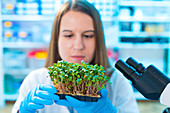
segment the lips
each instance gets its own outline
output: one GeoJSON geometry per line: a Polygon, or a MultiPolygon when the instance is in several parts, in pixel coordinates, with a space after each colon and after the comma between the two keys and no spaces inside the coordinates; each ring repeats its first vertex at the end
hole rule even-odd
{"type": "Polygon", "coordinates": [[[78,61],[82,61],[85,57],[86,56],[79,55],[76,55],[72,56],[72,58],[78,61]]]}

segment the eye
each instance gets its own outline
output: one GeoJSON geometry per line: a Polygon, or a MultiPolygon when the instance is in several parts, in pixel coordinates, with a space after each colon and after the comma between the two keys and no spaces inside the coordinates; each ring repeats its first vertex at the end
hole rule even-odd
{"type": "Polygon", "coordinates": [[[69,38],[73,36],[74,35],[65,35],[63,36],[69,38]]]}
{"type": "Polygon", "coordinates": [[[82,35],[86,38],[92,38],[94,36],[92,35],[82,35]]]}

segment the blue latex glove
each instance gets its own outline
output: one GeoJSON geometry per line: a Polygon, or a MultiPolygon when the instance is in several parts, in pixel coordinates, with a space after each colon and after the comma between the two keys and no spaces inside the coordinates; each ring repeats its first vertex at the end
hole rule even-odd
{"type": "Polygon", "coordinates": [[[103,89],[99,92],[101,92],[101,98],[99,98],[97,102],[90,102],[80,101],[70,96],[66,96],[66,99],[68,100],[63,100],[55,101],[55,103],[60,105],[72,107],[78,111],[78,113],[117,113],[117,110],[115,106],[113,106],[107,95],[108,95],[108,91],[104,89],[103,89]]]}
{"type": "Polygon", "coordinates": [[[23,101],[21,102],[20,109],[20,113],[36,113],[34,112],[38,109],[40,109],[44,108],[44,105],[51,105],[53,104],[53,100],[57,101],[58,99],[59,101],[59,96],[55,95],[56,94],[53,94],[57,92],[56,88],[51,85],[39,84],[41,85],[38,85],[30,91],[23,101]]]}

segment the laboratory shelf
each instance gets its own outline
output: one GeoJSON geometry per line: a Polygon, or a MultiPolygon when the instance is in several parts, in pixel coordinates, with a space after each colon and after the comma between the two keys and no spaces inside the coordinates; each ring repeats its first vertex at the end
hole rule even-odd
{"type": "Polygon", "coordinates": [[[118,18],[119,22],[143,22],[150,23],[148,22],[155,23],[169,23],[170,21],[170,17],[164,16],[160,16],[154,17],[156,16],[152,17],[154,16],[144,16],[139,18],[134,16],[125,16],[127,17],[121,16],[123,17],[119,16],[118,18]]]}
{"type": "Polygon", "coordinates": [[[5,42],[3,43],[2,44],[3,48],[47,48],[48,46],[48,44],[39,42],[5,42]]]}
{"type": "Polygon", "coordinates": [[[2,15],[2,21],[50,21],[50,22],[54,20],[55,19],[55,15],[2,15]]]}
{"type": "Polygon", "coordinates": [[[0,41],[0,48],[2,48],[2,43],[0,41]]]}
{"type": "Polygon", "coordinates": [[[132,1],[130,0],[126,0],[128,1],[124,0],[123,0],[119,2],[118,1],[118,5],[125,6],[136,6],[134,7],[140,6],[155,7],[170,7],[170,1],[144,1],[138,0],[140,1],[136,0],[137,1],[133,0],[132,1]]]}
{"type": "Polygon", "coordinates": [[[16,99],[17,99],[19,94],[17,93],[13,94],[5,94],[5,100],[12,101],[16,101],[16,99]]]}
{"type": "MultiPolygon", "coordinates": [[[[1,23],[2,19],[1,18],[2,14],[0,13],[0,108],[1,108],[5,107],[5,103],[4,96],[5,98],[4,93],[4,81],[3,77],[4,73],[3,66],[3,55],[2,42],[1,44],[2,40],[2,37],[1,39],[2,35],[2,21],[1,23]]],[[[0,2],[0,11],[1,13],[1,0],[0,2]]]]}
{"type": "Polygon", "coordinates": [[[165,37],[169,37],[170,35],[170,33],[168,32],[163,32],[153,33],[143,32],[145,31],[139,32],[131,32],[127,31],[127,32],[120,31],[119,34],[119,36],[132,37],[158,37],[156,36],[165,37]]]}
{"type": "MultiPolygon", "coordinates": [[[[2,21],[39,21],[37,22],[42,21],[50,21],[48,22],[54,21],[55,17],[55,15],[2,15],[2,21]]],[[[114,17],[102,16],[101,18],[103,22],[109,22],[114,21],[117,17],[116,16],[114,17]]]]}
{"type": "Polygon", "coordinates": [[[5,69],[5,74],[14,75],[15,78],[23,78],[30,73],[32,71],[37,69],[32,68],[20,69],[7,69],[9,68],[5,69]],[[25,75],[25,76],[21,76],[24,75],[25,75]],[[19,70],[19,74],[18,72],[19,70]],[[9,70],[10,70],[10,71],[9,72],[9,70]]]}
{"type": "Polygon", "coordinates": [[[144,43],[139,44],[141,43],[117,43],[119,44],[115,44],[114,47],[117,47],[123,49],[165,49],[169,48],[169,44],[158,44],[144,43]]]}
{"type": "Polygon", "coordinates": [[[117,19],[116,15],[115,17],[109,17],[105,16],[107,17],[104,16],[100,18],[102,19],[101,20],[105,23],[106,22],[107,23],[108,22],[112,22],[116,20],[117,19]]]}

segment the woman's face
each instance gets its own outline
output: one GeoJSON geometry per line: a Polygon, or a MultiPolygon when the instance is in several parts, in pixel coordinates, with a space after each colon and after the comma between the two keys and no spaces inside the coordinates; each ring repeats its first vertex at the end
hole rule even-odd
{"type": "Polygon", "coordinates": [[[93,22],[92,18],[88,15],[80,12],[72,11],[67,11],[69,12],[65,13],[61,19],[60,27],[58,44],[59,52],[60,57],[64,60],[71,63],[77,63],[81,64],[82,59],[83,60],[87,63],[90,63],[92,60],[94,56],[95,48],[95,36],[93,22]]]}

